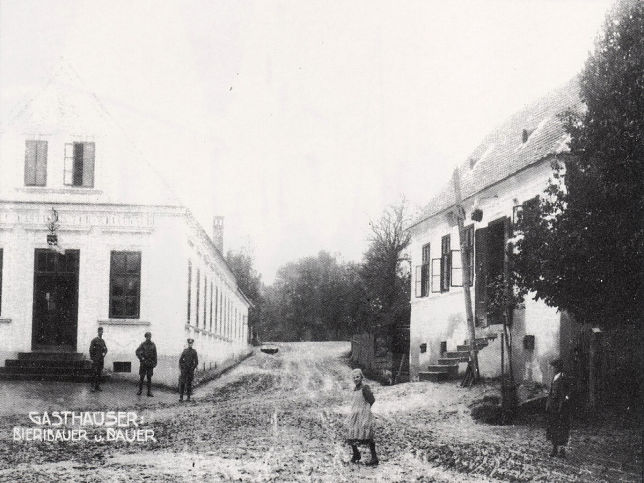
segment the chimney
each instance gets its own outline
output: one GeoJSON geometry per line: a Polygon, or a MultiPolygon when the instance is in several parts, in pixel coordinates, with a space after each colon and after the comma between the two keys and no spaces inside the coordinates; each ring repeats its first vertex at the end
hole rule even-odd
{"type": "Polygon", "coordinates": [[[212,239],[215,245],[223,255],[224,225],[224,216],[215,216],[213,219],[213,224],[212,239]]]}

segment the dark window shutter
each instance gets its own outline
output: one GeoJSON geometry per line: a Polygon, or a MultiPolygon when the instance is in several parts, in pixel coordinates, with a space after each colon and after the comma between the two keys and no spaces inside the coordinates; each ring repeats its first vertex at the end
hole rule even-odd
{"type": "Polygon", "coordinates": [[[36,141],[36,156],[35,179],[35,184],[39,186],[46,186],[47,159],[47,141],[36,141]]]}
{"type": "Polygon", "coordinates": [[[84,143],[73,143],[73,165],[72,186],[83,186],[83,173],[84,151],[84,143]]]}
{"type": "Polygon", "coordinates": [[[475,239],[475,317],[476,325],[486,325],[487,311],[487,296],[486,292],[487,276],[488,269],[487,264],[487,250],[488,228],[484,227],[476,230],[475,239]]]}
{"type": "Polygon", "coordinates": [[[25,162],[24,183],[28,186],[36,184],[36,166],[37,150],[36,141],[28,140],[25,143],[25,162]]]}
{"type": "Polygon", "coordinates": [[[421,289],[421,285],[422,277],[421,275],[422,265],[417,265],[415,268],[415,297],[418,297],[417,298],[422,296],[421,289]]]}
{"type": "Polygon", "coordinates": [[[440,293],[441,289],[441,259],[437,257],[436,259],[432,259],[431,264],[431,289],[432,293],[440,293]]]}
{"type": "Polygon", "coordinates": [[[91,142],[87,143],[83,143],[84,148],[83,153],[82,185],[82,186],[87,187],[94,187],[94,175],[95,153],[95,143],[91,142]]]}

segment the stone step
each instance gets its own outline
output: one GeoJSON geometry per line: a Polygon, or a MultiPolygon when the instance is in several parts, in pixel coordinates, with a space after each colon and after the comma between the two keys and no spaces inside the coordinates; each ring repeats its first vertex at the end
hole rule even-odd
{"type": "Polygon", "coordinates": [[[457,364],[463,362],[468,362],[468,357],[459,357],[457,358],[451,357],[447,358],[439,358],[437,362],[438,362],[439,365],[450,365],[457,364]]]}
{"type": "MultiPolygon", "coordinates": [[[[471,346],[467,345],[458,345],[457,347],[457,351],[462,351],[469,352],[471,346]]],[[[476,350],[481,350],[487,346],[489,344],[484,344],[478,343],[474,346],[476,350]]]]}
{"type": "MultiPolygon", "coordinates": [[[[475,343],[479,343],[487,345],[489,342],[487,337],[482,337],[484,338],[475,338],[475,343]]],[[[464,345],[468,345],[468,340],[464,340],[464,345]]]]}
{"type": "Polygon", "coordinates": [[[428,371],[431,372],[440,372],[445,373],[451,375],[457,375],[459,367],[458,364],[450,365],[442,365],[438,364],[436,365],[429,365],[428,367],[428,371]]]}
{"type": "MultiPolygon", "coordinates": [[[[10,373],[0,372],[0,380],[21,380],[44,381],[76,382],[91,382],[93,376],[89,375],[58,374],[38,374],[16,373],[10,373]]],[[[102,375],[102,381],[106,381],[107,377],[102,375]]]]}
{"type": "Polygon", "coordinates": [[[78,361],[86,359],[84,353],[72,352],[59,352],[37,351],[32,352],[22,352],[18,353],[18,360],[28,360],[51,361],[78,361]]]}
{"type": "Polygon", "coordinates": [[[3,368],[2,372],[6,374],[22,374],[47,375],[53,374],[68,375],[91,375],[92,371],[91,366],[87,367],[88,366],[79,367],[55,365],[43,366],[26,366],[19,365],[15,366],[7,366],[3,368]]]}
{"type": "Polygon", "coordinates": [[[440,382],[440,381],[452,379],[452,376],[448,373],[444,372],[428,371],[420,371],[419,374],[419,380],[422,381],[440,382]]]}
{"type": "Polygon", "coordinates": [[[7,359],[4,366],[8,368],[13,367],[49,367],[53,366],[57,367],[76,368],[90,368],[92,364],[90,360],[58,360],[54,361],[48,360],[26,359],[25,360],[7,359]]]}
{"type": "Polygon", "coordinates": [[[469,351],[448,351],[443,354],[444,358],[469,358],[469,351]]]}

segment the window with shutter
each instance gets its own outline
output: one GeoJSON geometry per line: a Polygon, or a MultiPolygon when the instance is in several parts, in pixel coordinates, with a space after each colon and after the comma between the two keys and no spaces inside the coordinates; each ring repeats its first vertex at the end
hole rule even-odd
{"type": "Polygon", "coordinates": [[[192,265],[190,260],[188,260],[188,273],[187,296],[187,323],[190,324],[191,320],[191,295],[192,289],[191,291],[192,277],[192,265]]]}
{"type": "Polygon", "coordinates": [[[95,143],[91,142],[75,142],[73,143],[66,143],[65,148],[64,179],[64,184],[68,186],[93,187],[94,183],[95,149],[95,143]]]}
{"type": "Polygon", "coordinates": [[[432,293],[441,293],[441,258],[431,259],[431,289],[432,293]]]}
{"type": "Polygon", "coordinates": [[[450,250],[450,265],[451,271],[450,275],[451,287],[462,287],[462,265],[461,254],[460,250],[450,250]]]}
{"type": "Polygon", "coordinates": [[[421,296],[425,297],[429,295],[429,286],[430,264],[430,244],[425,244],[422,249],[422,257],[421,280],[421,296]]]}
{"type": "Polygon", "coordinates": [[[4,249],[0,248],[0,316],[2,313],[2,290],[3,260],[3,250],[4,249]]]}
{"type": "Polygon", "coordinates": [[[48,146],[47,141],[41,140],[26,140],[25,145],[25,162],[24,181],[26,186],[46,186],[47,159],[47,152],[48,146]]]}
{"type": "Polygon", "coordinates": [[[422,289],[421,291],[422,285],[421,286],[422,281],[422,277],[421,274],[423,265],[417,265],[415,268],[415,297],[422,297],[422,289]]]}
{"type": "Polygon", "coordinates": [[[443,292],[449,291],[450,283],[450,234],[441,237],[441,257],[440,270],[441,278],[440,291],[443,292]]]}
{"type": "Polygon", "coordinates": [[[488,227],[484,227],[476,230],[475,243],[475,283],[474,287],[475,297],[475,321],[477,326],[483,326],[487,325],[487,240],[488,227]]]}

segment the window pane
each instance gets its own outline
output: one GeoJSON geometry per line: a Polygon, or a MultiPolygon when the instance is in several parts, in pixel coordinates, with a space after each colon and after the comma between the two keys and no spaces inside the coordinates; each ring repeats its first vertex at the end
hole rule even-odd
{"type": "Polygon", "coordinates": [[[124,308],[124,301],[122,297],[113,297],[111,303],[111,310],[110,317],[122,317],[125,315],[124,308]]]}
{"type": "Polygon", "coordinates": [[[138,297],[129,296],[125,298],[125,316],[130,317],[134,317],[138,316],[138,297]]]}
{"type": "Polygon", "coordinates": [[[111,265],[113,273],[125,273],[125,262],[126,262],[124,253],[116,252],[112,252],[112,261],[111,265]]]}
{"type": "Polygon", "coordinates": [[[83,153],[84,147],[83,143],[74,143],[74,151],[73,174],[73,186],[82,186],[83,182],[83,153]]]}
{"type": "Polygon", "coordinates": [[[127,259],[127,273],[138,273],[140,269],[140,253],[129,253],[126,255],[127,259]]]}
{"type": "Polygon", "coordinates": [[[119,297],[125,294],[125,281],[124,277],[120,276],[114,276],[112,280],[112,286],[111,295],[114,297],[119,297]]]}
{"type": "Polygon", "coordinates": [[[127,281],[126,292],[127,296],[138,296],[139,292],[139,282],[138,278],[129,277],[127,281]]]}

